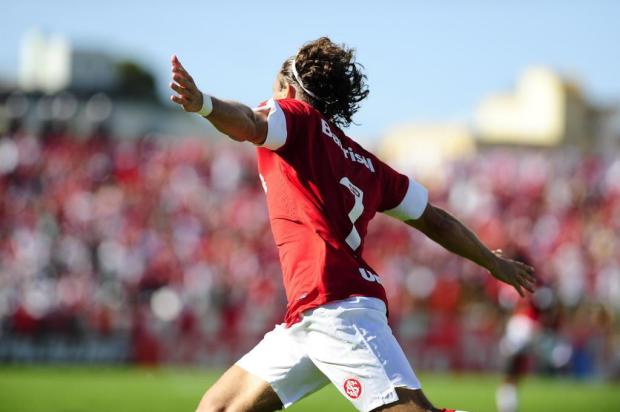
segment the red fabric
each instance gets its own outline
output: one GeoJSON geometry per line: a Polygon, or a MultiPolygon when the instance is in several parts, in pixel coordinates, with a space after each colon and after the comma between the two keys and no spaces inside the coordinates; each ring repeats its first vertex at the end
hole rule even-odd
{"type": "Polygon", "coordinates": [[[362,257],[367,225],[376,212],[393,208],[401,202],[408,188],[408,178],[392,169],[343,133],[340,129],[327,123],[320,113],[307,104],[296,100],[285,99],[277,101],[285,114],[287,129],[287,141],[281,148],[275,151],[264,148],[258,148],[258,167],[267,189],[266,194],[271,226],[279,252],[288,304],[285,320],[289,325],[297,321],[301,312],[328,302],[357,295],[381,298],[387,304],[385,290],[373,277],[375,272],[362,257]],[[356,203],[355,188],[341,181],[345,178],[362,192],[363,213],[355,220],[355,227],[361,239],[359,246],[352,248],[345,240],[354,227],[349,215],[356,203]]]}

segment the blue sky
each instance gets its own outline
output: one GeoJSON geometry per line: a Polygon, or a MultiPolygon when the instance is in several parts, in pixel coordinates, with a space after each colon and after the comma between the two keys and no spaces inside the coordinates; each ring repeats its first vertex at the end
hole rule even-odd
{"type": "Polygon", "coordinates": [[[63,34],[75,45],[105,49],[123,56],[136,58],[151,68],[158,78],[162,94],[167,85],[169,56],[176,52],[205,92],[253,104],[269,96],[274,75],[283,60],[294,53],[302,43],[323,35],[355,47],[368,76],[370,95],[355,119],[360,125],[351,127],[350,134],[365,138],[378,135],[394,124],[412,121],[468,120],[481,98],[491,93],[512,88],[519,73],[530,64],[544,64],[579,80],[591,96],[601,102],[620,101],[620,1],[528,1],[359,1],[318,0],[305,2],[283,1],[117,1],[42,1],[20,0],[3,5],[3,16],[0,31],[0,77],[15,78],[17,70],[19,41],[28,28],[37,27],[46,32],[63,34]]]}

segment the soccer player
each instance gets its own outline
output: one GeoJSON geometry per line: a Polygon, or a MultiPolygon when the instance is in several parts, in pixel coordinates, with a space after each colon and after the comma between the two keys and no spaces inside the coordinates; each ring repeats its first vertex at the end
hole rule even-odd
{"type": "Polygon", "coordinates": [[[543,331],[550,332],[555,331],[559,328],[561,320],[560,306],[551,288],[538,283],[536,292],[526,298],[516,301],[512,313],[507,322],[504,334],[500,342],[500,353],[504,357],[505,365],[502,382],[496,391],[496,404],[498,412],[517,412],[519,405],[518,387],[528,371],[528,362],[543,331]]]}
{"type": "Polygon", "coordinates": [[[227,371],[203,396],[197,411],[272,411],[287,407],[331,382],[359,411],[439,411],[424,396],[419,381],[388,325],[386,295],[379,276],[362,257],[367,225],[377,211],[386,213],[417,229],[447,249],[484,267],[496,278],[511,285],[523,296],[525,290],[532,291],[534,280],[531,267],[495,254],[482,244],[476,236],[454,217],[428,202],[427,190],[415,180],[395,171],[345,134],[340,127],[347,127],[368,91],[360,65],[355,62],[353,50],[323,37],[306,44],[292,57],[285,60],[274,82],[272,98],[255,108],[203,94],[175,55],[172,59],[172,100],[188,112],[198,113],[231,139],[256,145],[260,178],[266,195],[271,227],[279,252],[288,304],[284,322],[265,335],[264,339],[227,371]]]}
{"type": "Polygon", "coordinates": [[[536,306],[534,306],[531,299],[523,299],[516,304],[515,310],[507,322],[505,333],[500,343],[500,352],[504,356],[506,365],[503,380],[496,392],[496,403],[498,412],[516,412],[518,409],[518,398],[517,387],[527,369],[527,353],[539,329],[539,312],[536,306]]]}

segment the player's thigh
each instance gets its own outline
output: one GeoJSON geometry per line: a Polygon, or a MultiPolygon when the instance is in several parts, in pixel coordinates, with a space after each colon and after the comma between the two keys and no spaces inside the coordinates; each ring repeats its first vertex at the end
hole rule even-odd
{"type": "Polygon", "coordinates": [[[196,412],[268,412],[282,409],[282,404],[278,396],[267,382],[236,365],[233,365],[209,388],[202,398],[196,412]]]}
{"type": "Polygon", "coordinates": [[[395,388],[398,395],[398,401],[390,404],[381,406],[378,408],[373,410],[373,412],[439,412],[442,410],[435,408],[420,389],[416,390],[404,388],[395,388]]]}
{"type": "Polygon", "coordinates": [[[329,381],[314,364],[302,347],[292,336],[293,331],[298,329],[300,325],[294,325],[288,328],[283,325],[277,325],[272,331],[268,332],[260,342],[249,352],[236,362],[237,366],[268,383],[279,398],[283,405],[287,407],[304,397],[316,391],[326,385],[329,381]]]}
{"type": "MultiPolygon", "coordinates": [[[[306,325],[303,343],[312,361],[317,367],[358,410],[367,412],[385,405],[392,405],[400,400],[399,393],[401,388],[416,390],[420,389],[420,383],[406,357],[388,325],[385,313],[385,305],[379,300],[365,300],[355,303],[349,300],[324,306],[305,315],[302,321],[306,325]]],[[[413,394],[410,398],[417,399],[413,394]]]]}

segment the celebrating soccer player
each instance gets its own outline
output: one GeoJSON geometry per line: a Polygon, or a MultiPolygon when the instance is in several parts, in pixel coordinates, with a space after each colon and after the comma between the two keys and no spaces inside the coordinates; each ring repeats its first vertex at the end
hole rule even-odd
{"type": "Polygon", "coordinates": [[[324,37],[306,44],[292,57],[285,60],[274,82],[272,98],[254,109],[236,102],[222,100],[202,93],[175,55],[172,60],[172,101],[206,118],[220,131],[236,141],[247,141],[257,146],[258,167],[268,206],[270,223],[279,252],[288,304],[284,322],[265,335],[264,339],[226,372],[203,396],[197,411],[271,411],[286,407],[330,382],[361,411],[437,411],[423,394],[420,383],[389,327],[386,295],[379,276],[362,256],[368,223],[378,211],[401,220],[449,250],[484,267],[496,278],[511,285],[523,296],[525,290],[533,291],[534,278],[531,267],[493,253],[464,225],[445,211],[429,203],[427,190],[415,180],[395,171],[344,133],[341,128],[348,126],[368,91],[360,65],[355,62],[353,50],[324,37]]]}

